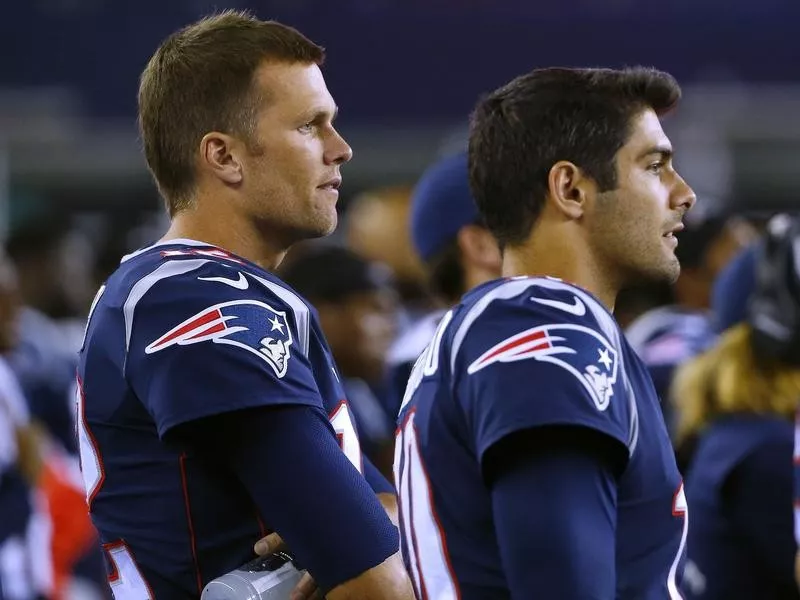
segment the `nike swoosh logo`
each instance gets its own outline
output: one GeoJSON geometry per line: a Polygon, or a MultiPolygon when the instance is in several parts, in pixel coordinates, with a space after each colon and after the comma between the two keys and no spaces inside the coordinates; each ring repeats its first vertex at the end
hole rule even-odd
{"type": "Polygon", "coordinates": [[[223,277],[198,277],[199,280],[216,282],[223,283],[240,290],[248,290],[249,284],[243,273],[239,272],[238,275],[238,279],[231,279],[223,277]]]}
{"type": "Polygon", "coordinates": [[[584,316],[586,313],[586,305],[576,296],[574,296],[574,303],[569,303],[557,300],[543,298],[531,297],[531,300],[540,304],[556,308],[576,316],[584,316]]]}

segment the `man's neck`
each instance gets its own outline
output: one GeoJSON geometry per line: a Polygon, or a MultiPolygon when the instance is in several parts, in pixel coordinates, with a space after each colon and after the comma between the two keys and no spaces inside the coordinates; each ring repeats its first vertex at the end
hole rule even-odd
{"type": "Polygon", "coordinates": [[[491,269],[487,269],[468,263],[464,265],[464,281],[465,285],[464,289],[464,293],[482,284],[499,278],[502,275],[491,269]]]}
{"type": "Polygon", "coordinates": [[[162,238],[161,242],[177,239],[191,239],[209,244],[246,259],[269,271],[273,271],[280,265],[289,248],[265,236],[250,222],[231,212],[224,215],[203,214],[200,210],[189,208],[175,215],[168,230],[162,238]]]}
{"type": "Polygon", "coordinates": [[[505,248],[503,256],[503,277],[526,276],[547,276],[560,279],[584,289],[596,296],[612,314],[619,290],[619,286],[610,281],[608,276],[602,272],[596,260],[582,239],[563,231],[540,228],[523,244],[505,248]]]}

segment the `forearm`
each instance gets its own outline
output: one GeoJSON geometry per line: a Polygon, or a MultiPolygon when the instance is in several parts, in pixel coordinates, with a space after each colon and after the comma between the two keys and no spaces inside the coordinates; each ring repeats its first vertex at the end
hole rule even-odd
{"type": "Polygon", "coordinates": [[[343,585],[336,587],[324,596],[329,600],[415,600],[414,593],[399,551],[382,563],[343,585]]]}
{"type": "Polygon", "coordinates": [[[196,428],[191,436],[207,448],[214,448],[215,460],[219,460],[237,476],[272,529],[279,533],[302,565],[306,567],[323,590],[334,590],[343,585],[345,590],[362,583],[372,585],[384,580],[387,570],[394,574],[392,557],[399,549],[399,535],[377,498],[364,479],[341,451],[334,436],[329,431],[324,414],[309,407],[285,407],[247,410],[215,417],[207,422],[212,426],[196,428]]]}

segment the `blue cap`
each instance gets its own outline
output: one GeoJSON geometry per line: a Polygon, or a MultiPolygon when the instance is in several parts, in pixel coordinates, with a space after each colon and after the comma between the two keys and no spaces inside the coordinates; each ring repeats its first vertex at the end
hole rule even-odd
{"type": "Polygon", "coordinates": [[[469,188],[467,160],[466,152],[445,158],[434,164],[424,172],[414,190],[412,197],[410,221],[411,238],[417,252],[423,261],[428,261],[455,239],[460,229],[466,225],[475,223],[480,217],[469,188]]]}
{"type": "Polygon", "coordinates": [[[748,310],[749,302],[756,288],[756,273],[759,257],[759,244],[755,243],[739,252],[725,267],[718,275],[713,287],[711,303],[715,330],[720,333],[746,320],[748,316],[748,310]]]}

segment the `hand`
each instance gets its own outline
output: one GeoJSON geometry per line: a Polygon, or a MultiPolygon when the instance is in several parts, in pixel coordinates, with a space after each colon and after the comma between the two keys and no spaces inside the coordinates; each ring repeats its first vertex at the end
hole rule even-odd
{"type": "MultiPolygon", "coordinates": [[[[290,600],[323,600],[322,594],[310,574],[306,572],[292,592],[290,600]]],[[[286,550],[286,546],[282,539],[277,533],[273,532],[260,540],[255,544],[254,549],[255,553],[260,556],[265,556],[281,550],[286,550]]],[[[399,516],[396,496],[394,494],[380,493],[378,497],[380,501],[394,525],[399,528],[399,516]]]]}
{"type": "MultiPolygon", "coordinates": [[[[323,600],[322,594],[310,574],[306,572],[291,593],[290,600],[323,600]]],[[[277,533],[273,532],[260,540],[255,544],[254,549],[255,553],[260,556],[265,556],[281,550],[286,550],[286,546],[282,539],[277,533]]]]}

